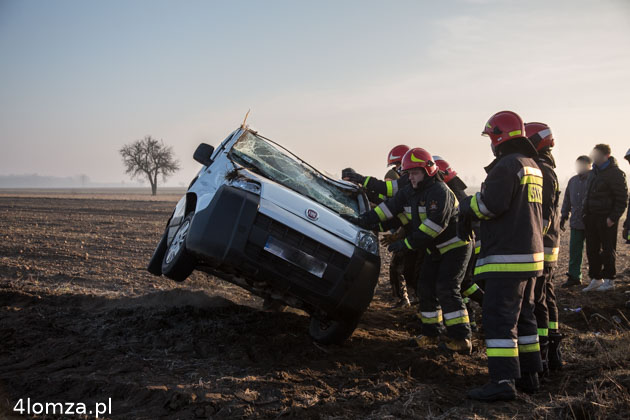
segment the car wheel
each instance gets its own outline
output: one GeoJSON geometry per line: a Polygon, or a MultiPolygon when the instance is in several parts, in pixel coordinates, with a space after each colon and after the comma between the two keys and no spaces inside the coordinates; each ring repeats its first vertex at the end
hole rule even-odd
{"type": "Polygon", "coordinates": [[[162,273],[162,264],[167,248],[167,232],[165,231],[162,236],[157,246],[154,251],[149,263],[147,267],[147,271],[159,277],[162,273]]]}
{"type": "Polygon", "coordinates": [[[331,320],[325,321],[312,317],[311,317],[309,329],[309,332],[314,341],[323,344],[341,344],[352,335],[358,323],[359,319],[344,321],[339,321],[331,320]]]}
{"type": "Polygon", "coordinates": [[[162,274],[171,279],[180,282],[184,281],[193,271],[195,267],[195,260],[193,256],[189,254],[185,247],[185,241],[191,225],[193,214],[191,213],[183,219],[171,243],[166,250],[162,264],[162,274]]]}

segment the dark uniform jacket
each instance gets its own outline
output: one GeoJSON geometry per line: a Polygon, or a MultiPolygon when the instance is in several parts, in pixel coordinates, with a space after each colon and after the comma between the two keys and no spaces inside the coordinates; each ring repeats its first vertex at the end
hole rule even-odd
{"type": "Polygon", "coordinates": [[[365,177],[363,183],[363,187],[369,192],[376,194],[383,200],[395,196],[398,191],[402,190],[405,186],[410,185],[407,173],[403,173],[399,179],[388,181],[381,180],[370,176],[365,177]]]}
{"type": "Polygon", "coordinates": [[[543,228],[542,223],[543,180],[542,173],[534,160],[518,152],[514,152],[497,157],[486,169],[488,174],[480,192],[466,198],[460,207],[460,212],[481,221],[480,235],[481,239],[481,248],[475,267],[474,273],[479,279],[494,278],[523,278],[542,276],[544,264],[543,228]]]}
{"type": "Polygon", "coordinates": [[[559,209],[560,192],[558,179],[554,169],[555,165],[552,158],[543,154],[536,159],[536,161],[543,175],[543,189],[542,206],[544,254],[545,266],[556,266],[558,258],[559,248],[560,215],[559,209]]]}
{"type": "Polygon", "coordinates": [[[610,218],[613,222],[617,222],[623,214],[626,208],[628,199],[628,192],[625,173],[619,168],[614,157],[610,157],[608,161],[608,165],[602,170],[595,165],[589,175],[587,182],[587,191],[584,204],[584,210],[585,216],[590,215],[595,215],[604,216],[610,218]]]}
{"type": "Polygon", "coordinates": [[[456,230],[457,200],[453,192],[448,188],[444,182],[433,177],[429,177],[420,184],[418,189],[414,189],[410,183],[408,184],[392,198],[384,202],[369,212],[363,215],[369,225],[379,225],[382,230],[386,230],[404,225],[409,225],[407,236],[404,242],[409,249],[427,249],[432,253],[444,254],[452,249],[469,244],[457,237],[456,230]]]}

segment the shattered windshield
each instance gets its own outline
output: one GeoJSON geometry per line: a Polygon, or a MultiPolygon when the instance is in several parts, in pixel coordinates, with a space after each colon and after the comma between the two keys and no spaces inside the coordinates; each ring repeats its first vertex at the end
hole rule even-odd
{"type": "Polygon", "coordinates": [[[332,180],[300,161],[272,143],[250,132],[246,132],[235,144],[230,153],[233,160],[245,167],[249,168],[263,176],[308,197],[340,214],[359,216],[359,205],[356,190],[337,184],[332,180]]]}

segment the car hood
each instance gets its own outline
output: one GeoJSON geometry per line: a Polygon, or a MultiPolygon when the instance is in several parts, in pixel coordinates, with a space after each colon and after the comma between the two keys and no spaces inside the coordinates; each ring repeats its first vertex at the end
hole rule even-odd
{"type": "Polygon", "coordinates": [[[269,201],[289,212],[321,228],[346,240],[354,244],[359,230],[356,226],[343,219],[340,215],[324,206],[283,186],[265,178],[258,178],[262,181],[261,198],[269,201]]]}

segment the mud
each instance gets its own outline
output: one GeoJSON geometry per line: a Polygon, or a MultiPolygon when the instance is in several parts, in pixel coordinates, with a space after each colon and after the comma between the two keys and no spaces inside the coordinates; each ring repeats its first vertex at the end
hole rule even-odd
{"type": "MultiPolygon", "coordinates": [[[[566,363],[565,369],[544,384],[543,391],[534,396],[523,395],[511,403],[483,404],[465,399],[465,390],[486,381],[485,358],[480,334],[475,334],[475,351],[471,357],[411,348],[406,344],[418,327],[413,308],[393,310],[385,263],[375,299],[350,340],[342,346],[320,346],[309,340],[307,315],[294,309],[282,313],[262,311],[260,300],[223,281],[196,272],[184,284],[151,276],[144,269],[172,209],[174,202],[55,197],[0,197],[0,202],[0,418],[17,417],[11,410],[20,397],[42,402],[97,402],[112,399],[113,412],[106,417],[119,419],[266,418],[528,418],[630,418],[630,363],[627,349],[630,344],[630,312],[624,308],[630,277],[630,247],[619,242],[619,285],[615,291],[583,295],[576,289],[558,289],[566,363]]],[[[556,283],[561,284],[568,260],[566,234],[556,283]]]]}

